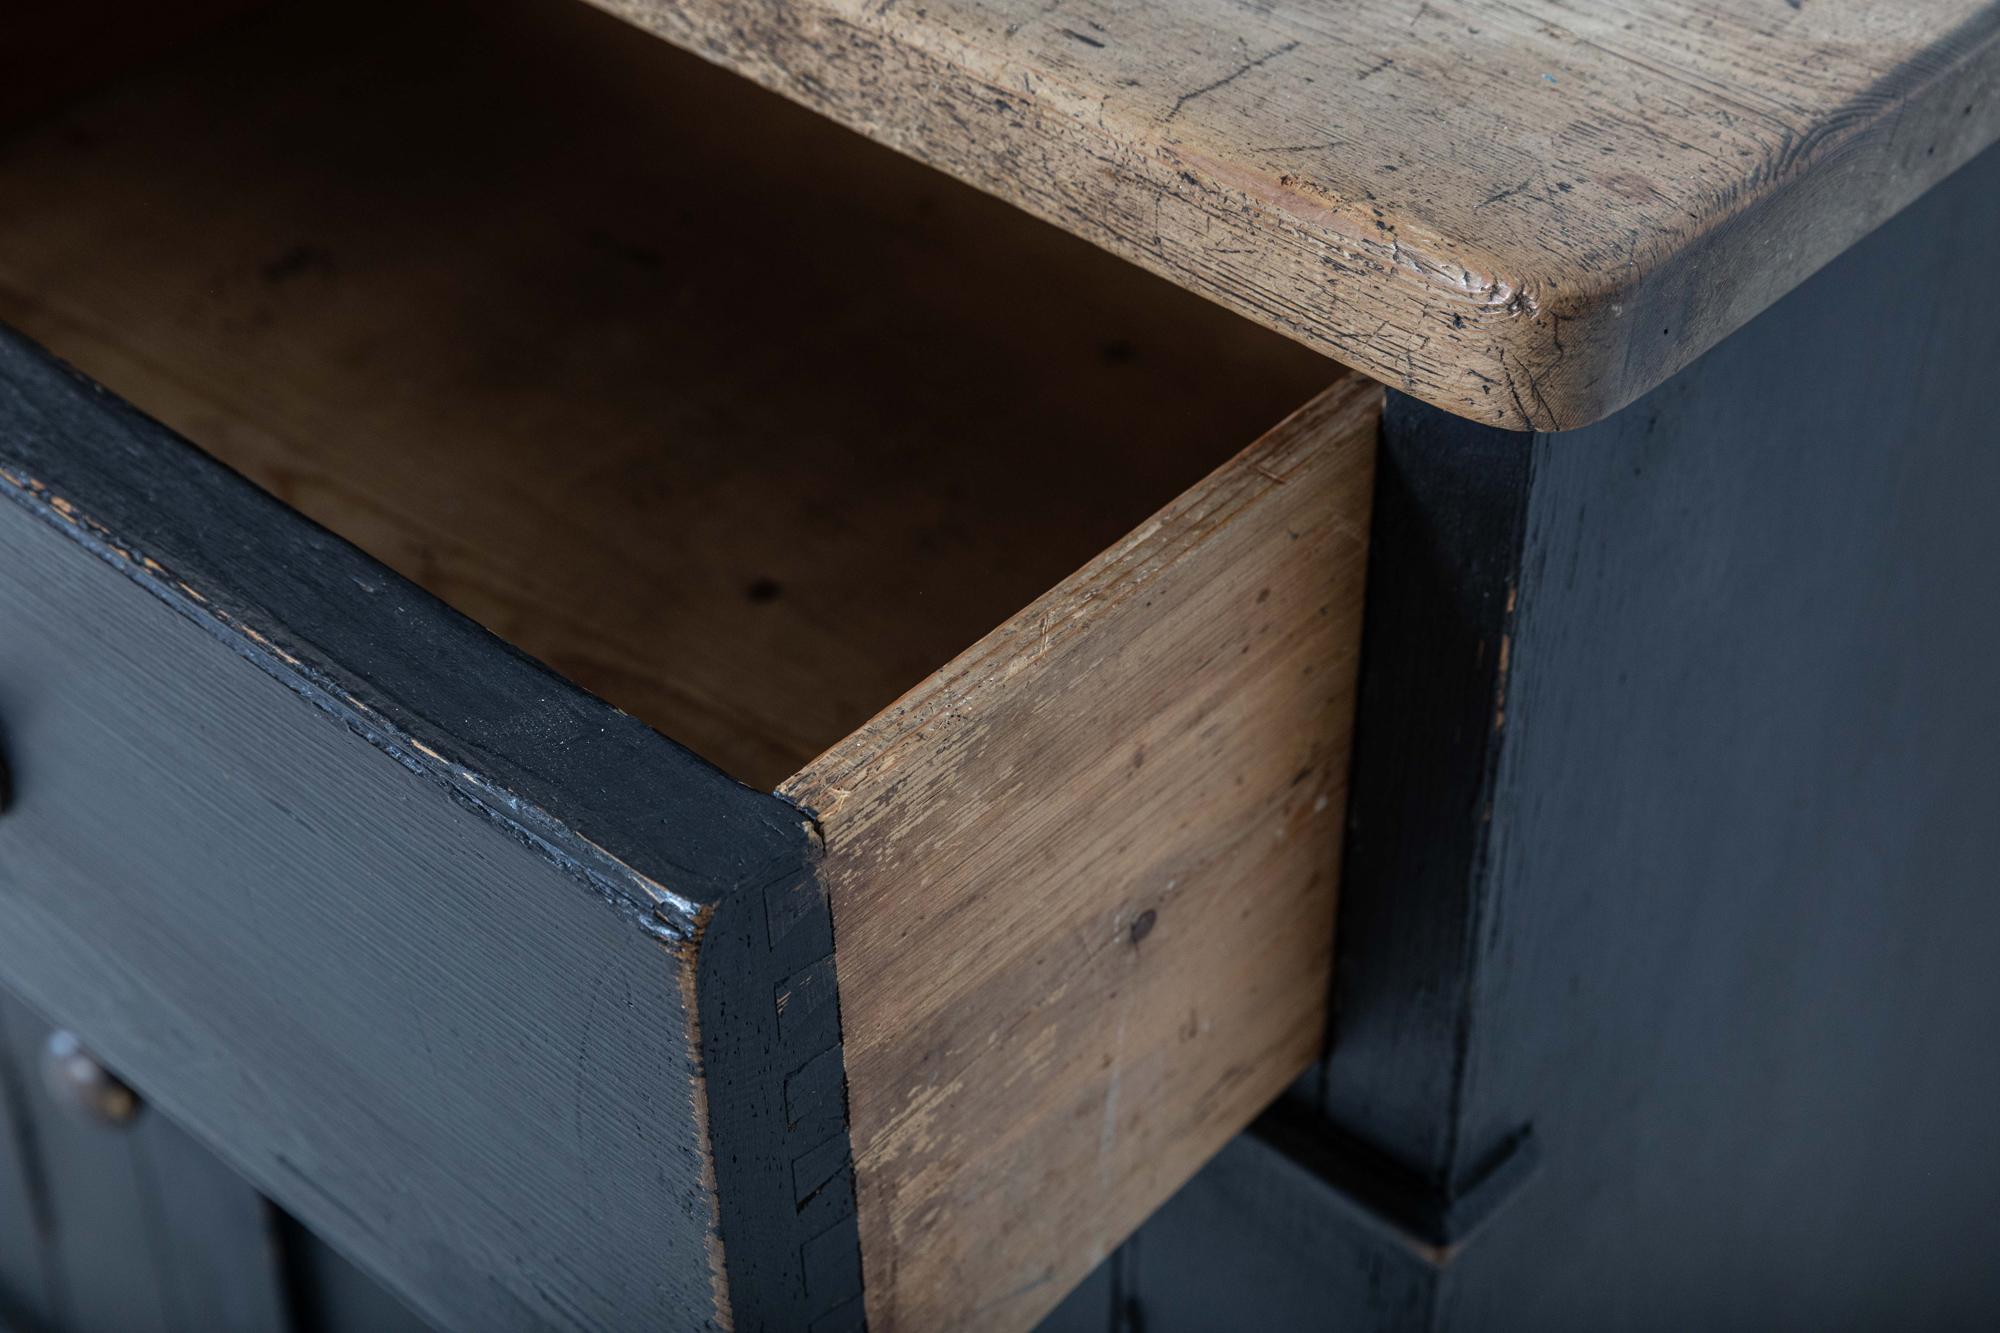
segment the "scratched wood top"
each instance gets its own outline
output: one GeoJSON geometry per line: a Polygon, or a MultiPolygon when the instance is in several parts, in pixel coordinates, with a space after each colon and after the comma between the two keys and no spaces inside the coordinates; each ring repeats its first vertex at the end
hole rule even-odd
{"type": "Polygon", "coordinates": [[[1572,428],[1614,411],[1712,345],[2000,134],[2000,4],[1992,0],[1310,0],[595,0],[652,30],[1418,396],[1460,414],[1517,428],[1572,428]]]}

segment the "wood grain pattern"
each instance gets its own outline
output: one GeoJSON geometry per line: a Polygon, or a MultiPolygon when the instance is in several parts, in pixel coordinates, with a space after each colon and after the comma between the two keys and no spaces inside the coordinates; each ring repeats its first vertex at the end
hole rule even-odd
{"type": "Polygon", "coordinates": [[[880,1331],[1027,1327],[1313,1058],[1320,1046],[1340,838],[1378,389],[1357,379],[1333,388],[787,783],[781,792],[817,812],[827,847],[821,874],[833,902],[870,1326],[880,1331]]]}
{"type": "Polygon", "coordinates": [[[321,1333],[437,1333],[437,1326],[424,1319],[383,1287],[379,1281],[288,1217],[284,1231],[291,1296],[304,1329],[321,1333]]]}
{"type": "Polygon", "coordinates": [[[0,141],[0,315],[308,514],[578,682],[767,791],[1330,382],[1326,361],[579,4],[516,4],[348,6],[339,25],[314,6],[291,6],[220,33],[210,46],[0,141]]]}
{"type": "Polygon", "coordinates": [[[1607,4],[1557,0],[925,0],[596,0],[660,34],[1447,410],[1509,427],[1566,428],[1609,414],[1718,340],[2000,134],[2000,8],[1990,0],[1628,0],[1607,4]]]}

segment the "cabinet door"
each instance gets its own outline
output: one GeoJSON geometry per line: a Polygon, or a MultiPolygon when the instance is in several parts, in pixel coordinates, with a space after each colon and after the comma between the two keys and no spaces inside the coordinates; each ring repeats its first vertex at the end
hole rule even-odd
{"type": "Polygon", "coordinates": [[[107,1123],[55,1099],[42,1073],[52,1027],[27,1005],[0,989],[0,1325],[78,1333],[260,1333],[291,1328],[278,1233],[282,1220],[270,1204],[164,1115],[144,1106],[126,1123],[107,1123]]]}

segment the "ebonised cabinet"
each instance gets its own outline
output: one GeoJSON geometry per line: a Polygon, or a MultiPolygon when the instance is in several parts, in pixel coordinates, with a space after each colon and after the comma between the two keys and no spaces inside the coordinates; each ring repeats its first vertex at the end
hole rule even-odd
{"type": "Polygon", "coordinates": [[[20,27],[0,115],[0,971],[12,1027],[71,1027],[148,1101],[148,1130],[49,1180],[28,1082],[12,1075],[7,1317],[82,1329],[91,1294],[175,1328],[212,1297],[254,1328],[421,1316],[444,1327],[904,1329],[1963,1327],[1991,1318],[1992,949],[1994,504],[1990,240],[2000,232],[2000,10],[1971,0],[1798,6],[1316,6],[751,3],[217,4],[41,13],[20,27]],[[146,1153],[196,1181],[186,1271],[273,1237],[240,1279],[82,1290],[51,1275],[76,1253],[58,1225],[146,1153]]]}

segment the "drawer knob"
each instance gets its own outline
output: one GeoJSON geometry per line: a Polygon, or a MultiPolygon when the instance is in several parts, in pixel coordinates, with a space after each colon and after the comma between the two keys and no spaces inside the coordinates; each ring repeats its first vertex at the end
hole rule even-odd
{"type": "Polygon", "coordinates": [[[105,1126],[120,1127],[130,1123],[142,1106],[136,1093],[109,1071],[83,1047],[76,1035],[65,1030],[52,1031],[44,1047],[42,1073],[51,1098],[76,1116],[105,1126]]]}

